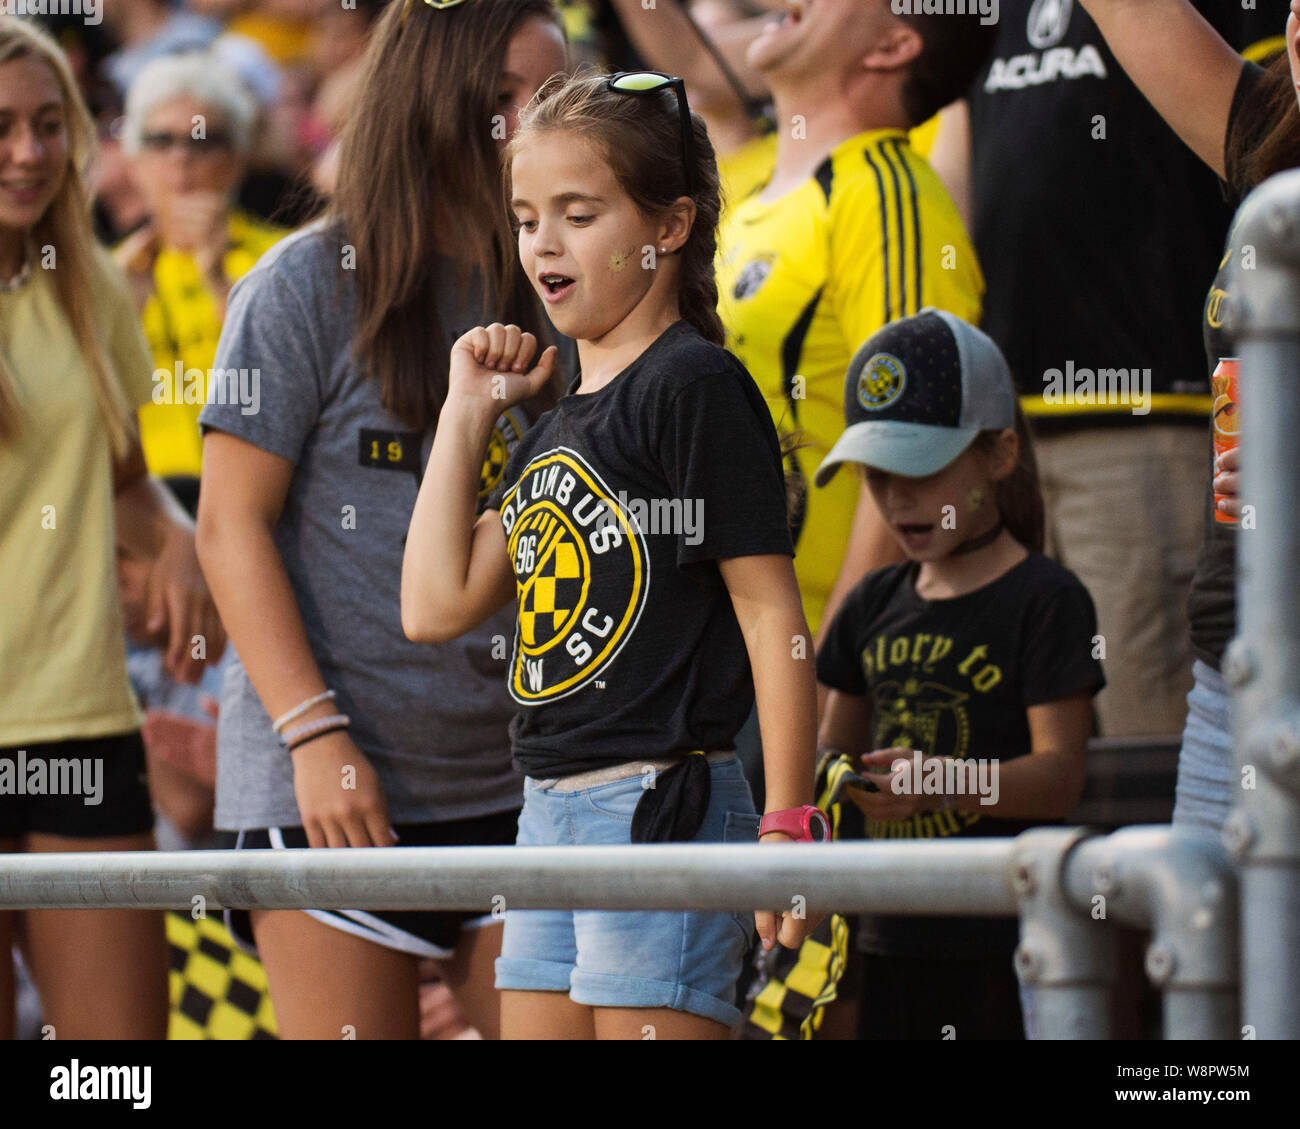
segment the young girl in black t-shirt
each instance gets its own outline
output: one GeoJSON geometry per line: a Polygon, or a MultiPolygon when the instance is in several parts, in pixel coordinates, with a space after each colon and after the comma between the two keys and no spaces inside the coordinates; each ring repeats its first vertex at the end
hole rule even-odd
{"type": "MultiPolygon", "coordinates": [[[[1104,683],[1097,657],[1104,653],[1090,596],[1075,576],[1042,555],[1043,515],[1033,459],[1017,410],[1010,371],[992,339],[947,312],[931,309],[884,327],[861,347],[850,366],[846,387],[846,430],[816,475],[820,487],[846,462],[859,464],[880,513],[910,560],[872,572],[848,595],[827,631],[817,657],[818,679],[830,689],[819,733],[823,774],[841,773],[849,760],[844,804],[839,836],[884,839],[1014,835],[1034,823],[1061,819],[1082,794],[1092,697],[1104,683]]],[[[859,1038],[942,1038],[1020,1038],[1023,1029],[1012,960],[1018,932],[1015,919],[862,917],[857,931],[862,1005],[859,1038]]]]}
{"type": "MultiPolygon", "coordinates": [[[[516,762],[527,775],[519,844],[608,844],[663,840],[755,840],[761,825],[732,746],[756,693],[763,735],[768,805],[764,843],[809,837],[815,739],[815,686],[794,574],[778,443],[770,416],[748,373],[723,347],[713,270],[719,194],[714,154],[701,122],[688,114],[681,85],[665,76],[641,75],[574,79],[528,110],[507,153],[508,198],[519,229],[519,257],[558,329],[576,340],[582,374],[567,396],[520,440],[488,512],[474,520],[475,489],[492,418],[543,385],[555,361],[552,348],[534,362],[534,337],[500,324],[467,332],[452,350],[449,392],[407,542],[402,595],[403,626],[413,640],[452,638],[519,596],[509,690],[521,708],[511,728],[516,762]]],[[[799,945],[808,923],[791,913],[516,911],[509,910],[497,977],[506,1037],[720,1038],[739,1020],[734,994],[753,920],[765,944],[799,945]]]]}

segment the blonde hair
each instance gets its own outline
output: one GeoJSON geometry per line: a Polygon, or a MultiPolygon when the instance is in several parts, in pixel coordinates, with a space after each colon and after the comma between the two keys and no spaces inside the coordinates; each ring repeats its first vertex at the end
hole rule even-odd
{"type": "MultiPolygon", "coordinates": [[[[34,59],[49,66],[62,90],[70,159],[60,189],[42,217],[27,233],[38,248],[50,246],[56,250],[55,291],[85,362],[115,458],[125,454],[135,433],[134,416],[99,344],[101,327],[95,306],[95,283],[102,268],[97,259],[97,247],[90,218],[91,201],[86,175],[93,152],[95,135],[92,120],[74,81],[66,56],[49,35],[15,16],[0,16],[0,65],[22,59],[34,59]]],[[[13,437],[17,429],[17,404],[12,374],[5,359],[0,355],[0,441],[13,437]]]]}

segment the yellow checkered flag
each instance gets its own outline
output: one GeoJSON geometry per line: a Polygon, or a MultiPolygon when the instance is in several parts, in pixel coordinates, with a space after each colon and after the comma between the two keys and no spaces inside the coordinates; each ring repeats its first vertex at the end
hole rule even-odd
{"type": "Polygon", "coordinates": [[[277,1030],[263,966],[239,948],[219,918],[205,916],[195,920],[181,913],[170,912],[165,915],[170,964],[169,980],[170,1006],[168,1038],[175,1040],[211,1039],[234,1040],[278,1038],[277,1030]]]}
{"type": "MultiPolygon", "coordinates": [[[[750,1004],[740,1033],[743,1040],[810,1040],[821,1026],[826,1006],[836,999],[848,958],[850,925],[845,917],[834,913],[821,923],[804,941],[799,950],[789,950],[779,944],[761,957],[760,978],[761,988],[750,1004]]],[[[860,812],[848,801],[832,802],[845,775],[855,772],[851,759],[828,751],[817,767],[817,806],[829,815],[833,839],[863,837],[860,812]]]]}

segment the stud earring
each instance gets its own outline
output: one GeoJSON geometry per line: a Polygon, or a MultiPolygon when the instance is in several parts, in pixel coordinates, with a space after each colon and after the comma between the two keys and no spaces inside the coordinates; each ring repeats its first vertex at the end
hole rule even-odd
{"type": "Polygon", "coordinates": [[[978,510],[984,502],[985,498],[985,490],[981,487],[975,487],[970,490],[967,500],[968,504],[968,509],[973,512],[978,510]]]}

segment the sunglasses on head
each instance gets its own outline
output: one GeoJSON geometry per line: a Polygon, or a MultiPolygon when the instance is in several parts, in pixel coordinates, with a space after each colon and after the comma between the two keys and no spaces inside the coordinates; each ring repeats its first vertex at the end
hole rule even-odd
{"type": "MultiPolygon", "coordinates": [[[[440,11],[456,7],[465,2],[465,0],[422,0],[427,6],[440,11]]],[[[405,0],[400,19],[400,25],[404,27],[411,11],[417,0],[405,0]]]]}
{"type": "Polygon", "coordinates": [[[619,93],[634,95],[653,94],[670,87],[677,97],[681,130],[683,166],[688,196],[693,196],[695,192],[695,154],[692,119],[682,78],[651,71],[635,71],[615,73],[608,81],[608,88],[619,93]]]}

